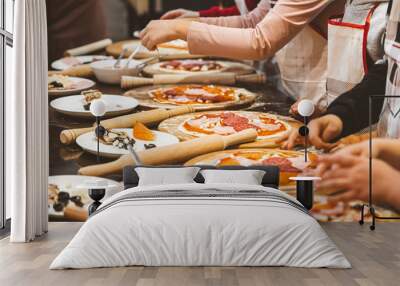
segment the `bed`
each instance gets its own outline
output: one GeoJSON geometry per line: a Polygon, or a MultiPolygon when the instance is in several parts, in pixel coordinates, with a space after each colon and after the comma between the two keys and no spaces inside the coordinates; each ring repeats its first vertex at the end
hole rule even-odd
{"type": "MultiPolygon", "coordinates": [[[[282,266],[316,268],[324,267],[335,268],[351,268],[350,264],[343,254],[330,239],[318,223],[298,201],[278,190],[279,168],[271,166],[244,167],[222,167],[231,170],[265,170],[261,185],[205,183],[201,174],[196,175],[194,183],[177,184],[173,185],[164,184],[148,186],[138,186],[139,178],[134,168],[130,167],[124,169],[124,182],[126,189],[105,201],[83,226],[68,245],[51,264],[50,269],[75,269],[101,267],[115,267],[141,265],[146,266],[282,266]]],[[[201,166],[202,171],[216,167],[201,166]]]]}

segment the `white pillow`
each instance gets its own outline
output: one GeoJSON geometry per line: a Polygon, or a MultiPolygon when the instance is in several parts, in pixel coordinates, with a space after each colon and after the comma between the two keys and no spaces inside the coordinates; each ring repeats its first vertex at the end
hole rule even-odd
{"type": "Polygon", "coordinates": [[[215,183],[238,184],[257,185],[261,185],[264,176],[266,172],[261,170],[229,170],[213,169],[208,170],[202,170],[201,173],[204,178],[206,184],[215,183]]]}
{"type": "Polygon", "coordinates": [[[138,167],[134,169],[138,175],[139,179],[138,186],[161,185],[172,184],[176,184],[195,183],[194,179],[199,172],[200,168],[196,167],[174,168],[154,168],[138,167]]]}

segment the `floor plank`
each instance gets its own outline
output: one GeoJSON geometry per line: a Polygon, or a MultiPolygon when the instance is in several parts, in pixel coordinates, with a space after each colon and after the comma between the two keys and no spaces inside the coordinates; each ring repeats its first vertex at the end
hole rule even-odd
{"type": "Polygon", "coordinates": [[[100,269],[49,271],[48,267],[57,254],[62,250],[80,228],[81,223],[50,223],[50,229],[49,233],[30,244],[10,244],[7,238],[0,240],[0,286],[45,286],[106,285],[169,286],[191,285],[196,286],[240,286],[295,285],[314,286],[325,285],[384,286],[399,285],[398,278],[400,271],[400,223],[379,223],[375,232],[369,231],[368,226],[360,226],[354,223],[326,223],[322,225],[330,237],[344,253],[352,264],[353,268],[348,270],[332,269],[312,269],[273,267],[135,267],[100,269]]]}

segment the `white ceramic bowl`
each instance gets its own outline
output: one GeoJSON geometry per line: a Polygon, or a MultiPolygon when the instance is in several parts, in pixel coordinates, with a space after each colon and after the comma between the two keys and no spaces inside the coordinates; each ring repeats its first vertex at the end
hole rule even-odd
{"type": "Polygon", "coordinates": [[[91,66],[97,79],[101,82],[109,84],[120,84],[122,76],[134,76],[138,75],[139,71],[137,67],[142,62],[135,60],[131,60],[127,68],[125,68],[126,62],[127,64],[127,59],[122,59],[120,62],[120,68],[116,69],[113,67],[117,60],[108,60],[98,61],[91,64],[91,66]]]}

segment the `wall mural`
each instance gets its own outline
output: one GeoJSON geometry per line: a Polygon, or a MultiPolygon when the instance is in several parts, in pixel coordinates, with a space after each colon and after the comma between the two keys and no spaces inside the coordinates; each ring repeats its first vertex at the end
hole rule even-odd
{"type": "MultiPolygon", "coordinates": [[[[304,161],[304,151],[300,148],[293,150],[282,150],[277,140],[292,129],[301,127],[301,119],[288,115],[294,101],[283,94],[273,80],[266,82],[260,68],[251,62],[241,62],[218,58],[207,58],[189,54],[186,41],[178,40],[159,45],[157,51],[149,51],[142,47],[139,40],[132,38],[132,31],[121,41],[112,39],[112,35],[107,35],[107,25],[97,23],[105,11],[93,8],[87,0],[87,7],[81,6],[79,10],[90,9],[92,17],[74,22],[74,12],[67,17],[56,19],[58,7],[48,6],[49,22],[49,90],[50,112],[49,118],[50,140],[49,217],[53,221],[85,221],[88,216],[88,206],[93,202],[88,193],[89,184],[106,184],[106,198],[122,190],[122,166],[133,162],[129,149],[133,148],[139,155],[143,164],[156,165],[172,164],[229,166],[276,165],[281,169],[280,190],[295,196],[295,182],[288,179],[314,169],[321,150],[311,149],[307,161],[304,161]],[[94,126],[96,120],[91,111],[91,103],[100,98],[105,104],[105,114],[101,118],[101,125],[96,134],[94,126]],[[59,21],[69,24],[63,31],[59,29],[59,21]],[[99,153],[97,153],[97,137],[99,141],[99,153]]],[[[314,199],[314,208],[310,211],[319,221],[359,221],[358,205],[362,202],[329,202],[330,190],[317,190],[314,199]]],[[[379,207],[377,212],[386,216],[395,215],[392,211],[379,207]]],[[[267,69],[269,79],[274,77],[271,69],[267,69]]],[[[344,145],[351,141],[344,139],[340,143],[344,145]]]]}

